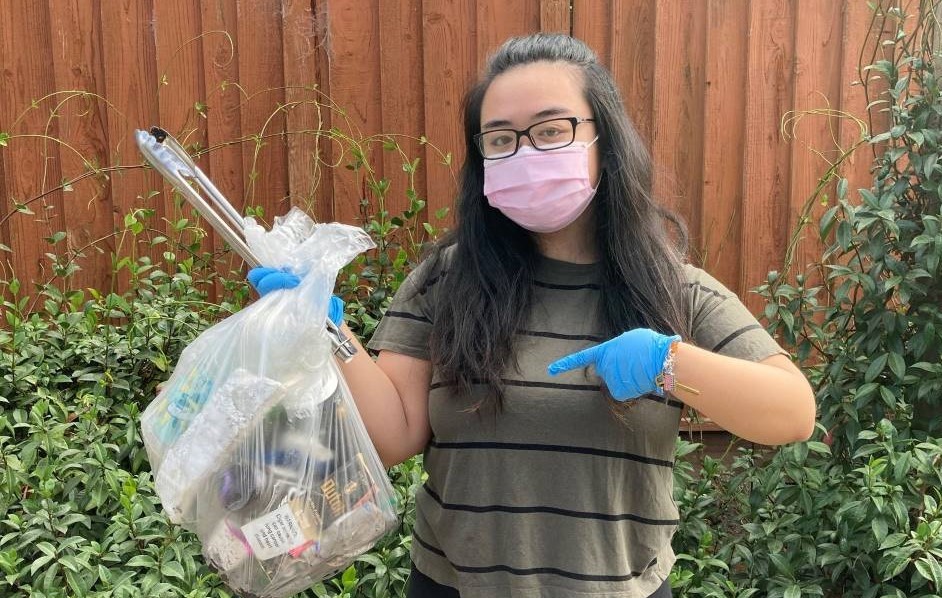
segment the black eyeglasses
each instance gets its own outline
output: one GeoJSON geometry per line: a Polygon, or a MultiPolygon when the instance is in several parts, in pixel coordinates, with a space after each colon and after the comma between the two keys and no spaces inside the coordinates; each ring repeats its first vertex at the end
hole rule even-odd
{"type": "Polygon", "coordinates": [[[574,142],[576,130],[578,124],[595,121],[591,118],[568,117],[550,119],[536,123],[523,130],[507,129],[499,129],[483,132],[474,136],[475,142],[482,156],[486,159],[497,159],[504,158],[514,155],[519,149],[519,142],[522,137],[527,137],[534,149],[541,151],[548,151],[568,146],[574,142]]]}

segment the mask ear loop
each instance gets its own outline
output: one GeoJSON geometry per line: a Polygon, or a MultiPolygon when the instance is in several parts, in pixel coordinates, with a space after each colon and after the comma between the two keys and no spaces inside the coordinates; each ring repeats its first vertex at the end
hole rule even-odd
{"type": "MultiPolygon", "coordinates": [[[[601,182],[602,177],[604,174],[604,170],[600,165],[599,176],[599,180],[597,184],[593,188],[592,186],[593,195],[596,193],[601,182]]],[[[586,143],[585,148],[586,150],[598,141],[600,137],[599,135],[596,135],[591,141],[586,143]]],[[[588,160],[588,156],[586,159],[588,160]]]]}

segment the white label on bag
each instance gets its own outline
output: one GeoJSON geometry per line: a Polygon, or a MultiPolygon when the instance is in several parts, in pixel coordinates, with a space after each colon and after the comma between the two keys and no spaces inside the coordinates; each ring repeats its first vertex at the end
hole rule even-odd
{"type": "Polygon", "coordinates": [[[288,505],[284,505],[264,516],[245,524],[241,529],[253,551],[255,557],[260,560],[265,560],[281,555],[302,544],[305,540],[298,522],[288,505]]]}

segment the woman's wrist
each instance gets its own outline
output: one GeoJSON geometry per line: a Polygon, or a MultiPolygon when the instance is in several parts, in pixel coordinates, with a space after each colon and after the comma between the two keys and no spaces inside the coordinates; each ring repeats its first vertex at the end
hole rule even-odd
{"type": "Polygon", "coordinates": [[[676,369],[678,358],[678,352],[685,344],[678,340],[674,340],[669,346],[665,356],[661,371],[656,381],[661,393],[668,392],[676,395],[678,390],[686,392],[695,395],[700,395],[699,390],[683,383],[678,380],[676,369]]]}

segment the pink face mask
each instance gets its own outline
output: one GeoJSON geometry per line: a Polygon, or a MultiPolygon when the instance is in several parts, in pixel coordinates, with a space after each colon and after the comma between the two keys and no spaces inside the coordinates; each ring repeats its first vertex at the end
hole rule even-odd
{"type": "Polygon", "coordinates": [[[522,227],[533,232],[546,233],[559,231],[573,222],[585,211],[596,191],[592,186],[589,176],[588,161],[589,148],[598,138],[589,143],[575,142],[563,148],[547,151],[536,150],[527,145],[521,146],[518,152],[510,157],[494,160],[484,160],[484,192],[490,205],[522,227]]]}

